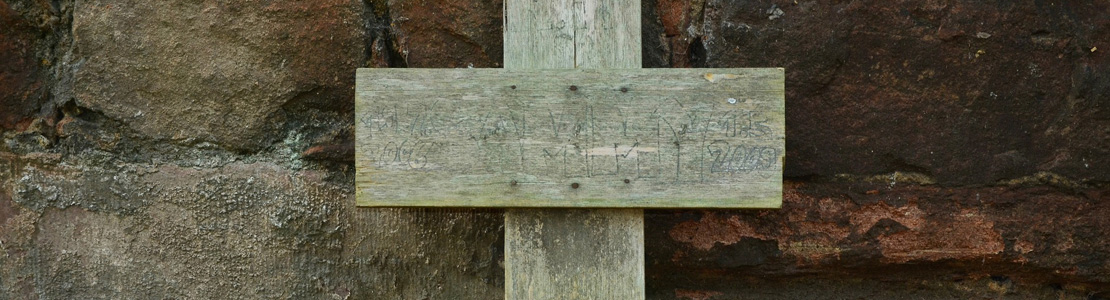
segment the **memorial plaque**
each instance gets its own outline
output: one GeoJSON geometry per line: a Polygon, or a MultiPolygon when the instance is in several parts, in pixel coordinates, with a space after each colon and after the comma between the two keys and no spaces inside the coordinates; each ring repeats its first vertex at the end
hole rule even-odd
{"type": "Polygon", "coordinates": [[[784,75],[782,69],[624,69],[582,70],[428,69],[358,69],[356,87],[356,181],[358,206],[495,207],[633,207],[778,208],[781,204],[784,149],[784,75]]]}

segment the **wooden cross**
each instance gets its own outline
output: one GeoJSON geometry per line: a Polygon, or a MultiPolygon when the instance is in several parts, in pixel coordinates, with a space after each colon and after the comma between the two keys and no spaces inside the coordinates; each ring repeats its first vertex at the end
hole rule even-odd
{"type": "Polygon", "coordinates": [[[782,161],[784,154],[784,75],[782,69],[641,69],[640,8],[639,0],[505,0],[505,69],[358,69],[356,82],[356,182],[359,206],[511,207],[505,213],[506,299],[643,299],[644,295],[643,208],[777,208],[781,205],[782,161]]]}

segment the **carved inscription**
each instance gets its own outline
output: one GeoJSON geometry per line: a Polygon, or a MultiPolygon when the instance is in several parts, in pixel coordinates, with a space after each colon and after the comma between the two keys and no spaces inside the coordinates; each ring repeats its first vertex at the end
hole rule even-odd
{"type": "MultiPolygon", "coordinates": [[[[753,84],[732,86],[708,81],[694,71],[668,71],[690,73],[684,86],[668,87],[641,84],[630,79],[604,81],[605,77],[583,79],[580,84],[519,80],[507,71],[480,71],[494,73],[479,84],[451,81],[405,85],[403,80],[426,79],[427,71],[408,71],[395,79],[387,76],[374,89],[364,90],[368,84],[360,83],[356,113],[357,156],[359,188],[386,203],[404,203],[404,199],[467,197],[493,197],[497,201],[520,198],[575,198],[606,199],[626,194],[629,199],[664,199],[680,197],[734,200],[737,207],[757,203],[747,199],[781,198],[781,164],[784,156],[784,124],[781,83],[767,85],[778,89],[763,89],[753,84]]],[[[715,202],[712,207],[729,207],[715,202]]]]}
{"type": "MultiPolygon", "coordinates": [[[[371,103],[359,117],[362,148],[377,168],[396,171],[427,171],[448,169],[452,172],[541,174],[562,178],[594,177],[647,178],[679,182],[709,180],[732,174],[776,170],[783,151],[770,142],[774,139],[771,120],[765,112],[730,108],[720,103],[685,108],[680,97],[666,101],[650,101],[651,96],[627,97],[627,102],[601,106],[588,104],[592,98],[605,95],[589,94],[575,96],[576,101],[553,101],[540,97],[519,102],[515,110],[479,107],[498,106],[446,98],[402,104],[385,102],[371,103]],[[452,163],[459,160],[479,163],[460,165],[452,163]],[[650,106],[640,106],[636,102],[656,102],[650,106]],[[469,109],[459,106],[478,105],[469,109]]],[[[491,104],[510,100],[489,99],[491,104]]],[[[776,175],[768,172],[759,177],[776,175]]]]}

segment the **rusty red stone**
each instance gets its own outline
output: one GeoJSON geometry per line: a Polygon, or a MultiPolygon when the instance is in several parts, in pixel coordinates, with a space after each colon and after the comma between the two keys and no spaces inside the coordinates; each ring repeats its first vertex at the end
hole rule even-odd
{"type": "Polygon", "coordinates": [[[315,160],[325,160],[345,162],[353,161],[354,157],[354,143],[351,141],[342,141],[337,144],[329,144],[313,146],[309,148],[301,153],[303,158],[315,160]]]}
{"type": "MultiPolygon", "coordinates": [[[[1110,268],[1105,264],[1087,264],[1082,261],[1110,261],[1110,256],[1100,249],[1110,249],[1110,239],[1095,238],[1110,229],[1110,222],[1104,216],[1110,213],[1110,202],[1051,187],[984,187],[950,188],[931,186],[880,187],[875,184],[845,183],[808,183],[794,182],[785,185],[783,209],[774,211],[688,212],[678,215],[662,215],[651,217],[659,225],[665,224],[667,238],[673,241],[648,254],[664,263],[657,268],[672,269],[722,268],[720,261],[736,254],[738,247],[752,248],[754,244],[769,243],[770,250],[750,254],[763,256],[745,258],[758,263],[758,268],[776,273],[805,273],[809,270],[866,266],[965,262],[970,265],[987,262],[994,266],[1028,271],[1013,271],[1012,276],[1038,276],[1038,280],[1077,278],[1104,282],[1110,280],[1110,268]],[[865,193],[874,188],[884,189],[882,195],[865,193]],[[1069,276],[1039,276],[1046,271],[1069,276]]],[[[1085,194],[1103,195],[1108,189],[1095,189],[1085,194]]],[[[944,272],[958,272],[955,268],[944,272]]]]}
{"type": "Polygon", "coordinates": [[[392,19],[390,25],[396,39],[397,48],[408,67],[445,67],[449,68],[470,67],[480,68],[501,67],[503,49],[502,42],[502,24],[503,2],[499,0],[491,1],[472,1],[432,0],[430,1],[409,1],[391,2],[388,8],[392,19]]]}

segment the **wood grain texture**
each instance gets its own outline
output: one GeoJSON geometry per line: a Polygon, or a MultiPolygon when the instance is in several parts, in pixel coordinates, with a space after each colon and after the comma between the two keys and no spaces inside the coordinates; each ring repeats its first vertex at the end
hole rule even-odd
{"type": "Polygon", "coordinates": [[[506,261],[505,265],[506,299],[644,299],[643,212],[638,209],[508,209],[505,215],[506,233],[506,261]]]}
{"type": "Polygon", "coordinates": [[[609,68],[640,68],[642,64],[641,45],[641,9],[639,1],[617,0],[580,0],[574,2],[575,32],[575,67],[596,69],[609,68]]]}
{"type": "Polygon", "coordinates": [[[361,69],[357,78],[356,124],[359,203],[366,206],[579,207],[694,207],[727,208],[778,207],[781,200],[781,163],[784,152],[783,77],[782,69],[603,69],[593,70],[407,69],[403,70],[361,69]]]}
{"type": "MultiPolygon", "coordinates": [[[[643,211],[638,209],[600,210],[552,209],[507,209],[505,213],[505,255],[506,275],[505,299],[645,299],[643,211]]],[[[506,21],[505,64],[508,69],[565,68],[578,65],[574,57],[551,55],[541,49],[548,47],[566,47],[565,40],[548,39],[538,35],[513,33],[520,26],[506,21]],[[512,46],[518,44],[538,45],[530,48],[512,46]]],[[[617,40],[630,45],[611,44],[598,46],[629,48],[629,52],[617,57],[608,67],[621,68],[641,68],[640,31],[627,33],[629,37],[617,40]]],[[[506,18],[511,19],[532,14],[527,10],[521,10],[530,0],[506,0],[506,18]]],[[[640,21],[640,15],[631,16],[622,14],[623,19],[610,20],[615,23],[637,28],[640,21]]],[[[550,27],[566,20],[557,18],[535,18],[527,22],[550,27]]],[[[601,9],[640,8],[640,0],[629,0],[622,6],[606,6],[601,9]]],[[[561,4],[553,8],[561,11],[574,11],[572,7],[566,6],[567,1],[556,1],[561,4]]],[[[597,7],[592,0],[580,7],[597,7]]],[[[610,13],[594,20],[609,18],[610,13]]]]}
{"type": "Polygon", "coordinates": [[[543,1],[505,1],[504,30],[504,65],[506,69],[567,69],[575,67],[575,21],[574,0],[545,0],[543,1]]]}

